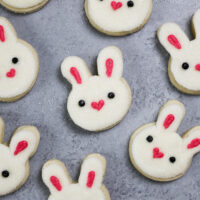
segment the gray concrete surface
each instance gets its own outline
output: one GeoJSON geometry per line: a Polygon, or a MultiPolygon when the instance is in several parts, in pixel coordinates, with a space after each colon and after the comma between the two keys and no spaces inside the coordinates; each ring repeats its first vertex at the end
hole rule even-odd
{"type": "Polygon", "coordinates": [[[88,154],[95,152],[102,153],[108,160],[107,172],[104,182],[110,192],[112,200],[175,200],[196,200],[200,198],[200,155],[196,156],[188,173],[182,178],[174,182],[164,183],[154,182],[145,178],[136,171],[130,162],[128,152],[128,142],[133,131],[141,125],[155,120],[160,106],[169,99],[178,99],[185,104],[187,111],[186,116],[179,130],[180,135],[188,129],[196,125],[200,125],[200,96],[191,96],[180,93],[170,84],[167,73],[168,54],[160,45],[156,37],[156,29],[163,23],[169,21],[177,22],[191,38],[190,25],[191,16],[200,6],[200,2],[196,0],[154,0],[154,9],[150,20],[146,26],[139,32],[126,37],[116,38],[103,35],[92,28],[88,22],[83,9],[83,0],[50,0],[49,4],[41,10],[35,13],[27,15],[16,15],[0,7],[0,15],[8,18],[14,25],[19,36],[30,43],[37,49],[40,59],[40,73],[36,84],[32,91],[24,98],[14,103],[0,103],[0,114],[6,122],[6,129],[5,140],[8,140],[15,128],[25,124],[31,124],[37,126],[41,133],[41,141],[38,151],[31,160],[31,174],[25,185],[18,191],[5,197],[0,198],[2,200],[37,200],[48,199],[49,191],[41,181],[41,168],[44,162],[53,157],[62,160],[67,166],[72,179],[77,180],[82,159],[88,154]],[[99,51],[109,45],[117,45],[123,51],[125,63],[124,76],[130,85],[133,92],[133,103],[127,116],[119,125],[107,131],[96,134],[89,133],[76,127],[70,119],[66,110],[66,99],[70,91],[70,86],[62,77],[60,71],[60,64],[65,57],[71,55],[80,56],[86,60],[92,72],[96,73],[96,57],[99,51]]]}

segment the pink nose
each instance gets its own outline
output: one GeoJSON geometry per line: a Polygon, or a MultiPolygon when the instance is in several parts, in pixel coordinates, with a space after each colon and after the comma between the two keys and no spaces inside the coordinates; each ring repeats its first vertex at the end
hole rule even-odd
{"type": "Polygon", "coordinates": [[[195,67],[196,70],[199,71],[200,71],[200,64],[197,64],[195,67]]]}
{"type": "Polygon", "coordinates": [[[16,73],[16,71],[13,67],[12,69],[9,69],[11,70],[7,72],[6,75],[8,78],[12,78],[15,77],[16,73]]]}
{"type": "Polygon", "coordinates": [[[113,10],[117,10],[122,7],[123,3],[122,5],[122,2],[120,2],[112,1],[111,4],[111,8],[112,6],[113,10]]]}
{"type": "Polygon", "coordinates": [[[103,100],[98,101],[100,102],[92,102],[91,105],[92,108],[97,110],[100,111],[103,107],[105,103],[103,100]]]}
{"type": "Polygon", "coordinates": [[[159,157],[159,159],[164,157],[164,153],[160,151],[160,149],[156,147],[156,148],[153,149],[153,157],[154,159],[158,159],[159,157]]]}

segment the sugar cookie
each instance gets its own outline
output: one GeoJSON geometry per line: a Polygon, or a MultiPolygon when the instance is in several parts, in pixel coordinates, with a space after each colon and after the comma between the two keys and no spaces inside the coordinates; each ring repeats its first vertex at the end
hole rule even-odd
{"type": "Polygon", "coordinates": [[[123,60],[121,51],[117,47],[111,46],[102,50],[99,55],[97,60],[98,70],[98,76],[96,75],[92,76],[87,67],[85,62],[81,58],[77,57],[68,57],[64,60],[62,64],[61,69],[63,76],[73,85],[72,90],[68,98],[67,107],[68,112],[75,124],[76,124],[84,129],[91,131],[99,131],[103,130],[108,129],[119,123],[124,117],[127,113],[131,104],[132,98],[131,92],[130,88],[127,83],[122,77],[123,67],[123,60]]]}
{"type": "Polygon", "coordinates": [[[2,119],[0,117],[0,187],[0,196],[2,196],[13,192],[20,188],[26,181],[28,179],[29,175],[30,168],[29,165],[29,160],[33,155],[36,151],[38,147],[40,136],[40,135],[36,127],[30,126],[23,126],[18,128],[14,133],[8,146],[4,143],[3,144],[4,132],[4,123],[2,119]]]}
{"type": "Polygon", "coordinates": [[[36,52],[31,45],[24,41],[18,38],[15,31],[13,27],[10,23],[6,18],[0,17],[0,53],[1,57],[0,62],[0,101],[10,102],[15,101],[21,98],[29,92],[32,88],[35,83],[38,74],[39,68],[39,62],[38,57],[36,52]]]}
{"type": "Polygon", "coordinates": [[[42,177],[45,184],[49,189],[51,194],[48,199],[51,200],[64,200],[68,199],[73,200],[110,200],[110,196],[108,191],[104,185],[103,186],[103,181],[106,168],[106,161],[104,157],[98,154],[91,154],[84,159],[81,169],[81,171],[78,183],[73,183],[64,164],[57,160],[51,160],[46,163],[43,167],[42,172],[42,177]]]}
{"type": "Polygon", "coordinates": [[[174,23],[167,23],[161,26],[158,31],[158,37],[161,43],[170,54],[170,58],[168,66],[168,73],[171,81],[174,86],[179,90],[185,93],[190,94],[200,94],[200,9],[195,14],[192,20],[193,30],[195,37],[195,39],[191,41],[188,38],[178,25],[174,23]]]}
{"type": "Polygon", "coordinates": [[[14,12],[17,13],[28,13],[36,11],[43,7],[49,0],[0,0],[0,4],[9,10],[14,12]]]}
{"type": "Polygon", "coordinates": [[[186,132],[182,137],[176,133],[178,128],[184,117],[185,113],[185,109],[183,104],[175,100],[171,100],[166,103],[161,109],[156,123],[147,124],[141,127],[134,132],[132,136],[130,141],[129,152],[131,160],[136,169],[142,174],[147,177],[154,180],[159,181],[171,181],[179,178],[184,175],[189,168],[191,164],[193,156],[200,151],[200,127],[195,127],[186,132]]]}
{"type": "Polygon", "coordinates": [[[139,30],[146,24],[150,17],[152,10],[152,0],[116,0],[118,1],[110,0],[85,0],[85,8],[86,14],[92,26],[98,30],[108,35],[115,36],[120,36],[130,34],[139,30]]]}

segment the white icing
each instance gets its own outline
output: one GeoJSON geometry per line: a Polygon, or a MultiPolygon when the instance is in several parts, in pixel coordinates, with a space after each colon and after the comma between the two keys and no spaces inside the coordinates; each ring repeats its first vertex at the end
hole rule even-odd
{"type": "Polygon", "coordinates": [[[176,132],[182,121],[185,115],[185,109],[184,105],[175,101],[170,101],[166,104],[165,104],[159,113],[158,120],[157,118],[156,126],[159,130],[164,131],[172,132],[176,132]],[[166,118],[169,114],[172,114],[174,116],[174,120],[172,124],[166,129],[165,128],[163,125],[163,121],[164,122],[166,118]]]}
{"type": "Polygon", "coordinates": [[[37,5],[47,0],[2,0],[2,1],[10,6],[17,8],[29,8],[37,5]]]}
{"type": "Polygon", "coordinates": [[[5,18],[1,17],[0,20],[0,24],[4,29],[5,38],[5,42],[0,41],[0,53],[1,57],[0,62],[0,99],[11,99],[16,97],[22,95],[31,88],[37,77],[38,71],[38,60],[37,55],[34,49],[29,45],[23,41],[17,38],[14,28],[12,26],[5,18]],[[11,69],[15,69],[16,73],[15,77],[10,78],[6,75],[11,69]],[[12,63],[12,58],[17,57],[19,61],[16,65],[12,63]]]}
{"type": "Polygon", "coordinates": [[[8,194],[14,191],[18,188],[19,188],[23,185],[27,178],[27,174],[29,173],[29,169],[27,167],[28,160],[36,150],[38,146],[39,136],[39,134],[35,128],[25,127],[18,129],[18,130],[14,135],[11,140],[11,142],[9,147],[3,144],[0,144],[0,183],[1,187],[0,188],[0,196],[8,194]],[[24,140],[28,142],[28,147],[19,153],[20,154],[14,155],[15,151],[18,143],[24,140]],[[9,171],[10,176],[6,178],[2,176],[2,172],[5,170],[9,171]]]}
{"type": "Polygon", "coordinates": [[[98,66],[98,70],[99,76],[91,76],[91,75],[84,61],[77,57],[69,57],[64,60],[62,64],[61,69],[63,76],[73,85],[72,90],[68,98],[67,107],[69,114],[74,122],[79,126],[87,130],[94,131],[102,130],[110,127],[116,124],[121,121],[128,111],[131,103],[131,92],[129,87],[127,83],[121,78],[123,69],[123,61],[121,52],[118,48],[114,47],[107,47],[100,52],[97,62],[98,66]],[[106,74],[106,61],[108,58],[112,58],[114,62],[112,76],[108,77],[106,74]],[[82,80],[82,84],[78,84],[70,72],[71,67],[76,67],[80,74],[82,80]],[[91,105],[92,102],[100,102],[98,101],[103,100],[105,104],[100,111],[93,109],[91,105]],[[85,101],[85,107],[80,107],[78,103],[81,99],[85,101]],[[115,94],[115,98],[111,99],[108,98],[108,93],[112,92],[115,94]]]}
{"type": "Polygon", "coordinates": [[[189,167],[193,156],[200,151],[200,145],[192,149],[187,148],[188,144],[190,144],[193,139],[200,138],[200,127],[192,129],[187,133],[187,137],[181,137],[175,132],[180,124],[184,116],[185,111],[184,107],[180,102],[174,101],[169,101],[161,110],[157,120],[156,124],[150,124],[142,127],[135,132],[132,137],[130,145],[130,155],[135,166],[141,173],[148,177],[153,179],[157,179],[166,180],[175,179],[184,174],[189,167]],[[175,118],[170,127],[166,129],[163,126],[164,121],[169,114],[174,114],[175,118]],[[159,148],[160,152],[164,153],[164,156],[161,158],[153,158],[153,148],[159,148]],[[146,138],[149,136],[153,136],[153,142],[147,142],[146,138]],[[172,164],[169,160],[170,157],[175,157],[176,161],[172,164]]]}
{"type": "Polygon", "coordinates": [[[103,188],[102,181],[103,183],[103,178],[105,171],[105,160],[102,156],[98,155],[92,154],[85,159],[81,168],[81,172],[78,183],[72,183],[71,178],[70,178],[66,168],[65,168],[64,164],[59,161],[55,160],[48,161],[44,166],[42,170],[42,177],[44,182],[50,190],[51,194],[49,197],[49,200],[64,200],[68,199],[73,200],[109,200],[109,194],[107,197],[106,195],[102,189],[103,188]],[[91,170],[95,172],[95,178],[93,184],[91,188],[87,187],[88,174],[91,170]],[[59,181],[62,187],[61,191],[58,191],[55,186],[54,186],[50,180],[51,176],[55,176],[59,181]]]}
{"type": "MultiPolygon", "coordinates": [[[[184,136],[184,146],[188,146],[194,138],[200,138],[200,128],[199,126],[197,127],[192,128],[194,129],[189,130],[186,136],[185,138],[184,136]]],[[[190,151],[187,153],[189,153],[191,157],[195,155],[196,153],[200,152],[200,145],[194,148],[188,150],[190,151]]]]}
{"type": "Polygon", "coordinates": [[[169,68],[172,75],[178,85],[190,91],[200,91],[200,71],[197,71],[195,68],[196,65],[200,64],[200,30],[199,32],[200,24],[200,10],[198,10],[195,14],[193,18],[193,22],[195,30],[196,35],[196,39],[189,41],[188,37],[184,33],[179,26],[173,23],[167,23],[161,26],[158,32],[158,37],[161,43],[170,54],[171,56],[171,61],[169,65],[169,68]],[[173,45],[169,43],[168,39],[167,39],[169,35],[175,35],[182,47],[181,49],[176,49],[173,45]],[[188,63],[190,67],[186,70],[185,71],[182,67],[183,62],[184,63],[186,62],[188,63]]]}
{"type": "Polygon", "coordinates": [[[96,0],[86,0],[86,11],[89,18],[95,26],[96,26],[104,32],[117,33],[129,32],[134,31],[139,28],[147,21],[152,9],[152,0],[133,0],[134,4],[134,6],[132,7],[128,7],[127,4],[128,0],[124,0],[116,1],[116,3],[122,2],[122,7],[116,10],[113,9],[111,5],[112,0],[102,0],[104,1],[96,0]]]}

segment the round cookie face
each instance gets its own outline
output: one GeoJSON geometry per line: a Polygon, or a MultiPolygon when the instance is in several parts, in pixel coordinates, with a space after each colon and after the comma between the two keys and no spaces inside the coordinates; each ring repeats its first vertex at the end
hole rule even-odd
{"type": "Polygon", "coordinates": [[[84,129],[91,131],[98,131],[107,129],[115,125],[121,121],[128,111],[132,100],[130,88],[126,82],[122,77],[123,66],[123,62],[122,55],[119,49],[115,47],[107,47],[100,52],[97,63],[98,63],[98,70],[99,76],[92,76],[88,70],[86,65],[84,61],[77,57],[69,57],[65,59],[61,67],[63,76],[69,80],[72,83],[73,87],[68,99],[67,106],[68,111],[70,116],[75,123],[76,124],[84,129]]]}
{"type": "Polygon", "coordinates": [[[1,4],[8,9],[17,13],[28,13],[38,10],[45,5],[48,1],[49,0],[13,0],[15,1],[11,0],[0,0],[0,4],[1,4]]]}
{"type": "Polygon", "coordinates": [[[181,30],[179,26],[173,23],[167,23],[161,26],[158,32],[158,37],[161,43],[166,49],[170,53],[171,57],[169,63],[169,75],[170,79],[174,86],[184,93],[193,94],[200,94],[200,58],[199,60],[200,54],[200,35],[199,31],[200,15],[200,10],[195,13],[192,21],[193,27],[194,32],[196,36],[195,40],[190,41],[183,31],[181,30]]]}
{"type": "Polygon", "coordinates": [[[200,151],[200,127],[196,127],[190,130],[185,134],[181,138],[176,132],[184,116],[185,112],[184,106],[180,102],[174,101],[169,101],[164,105],[159,114],[157,122],[152,124],[148,124],[136,130],[131,138],[130,142],[129,151],[131,160],[136,169],[148,178],[159,181],[169,181],[177,179],[185,174],[191,163],[193,155],[200,151]]]}
{"type": "Polygon", "coordinates": [[[73,183],[68,173],[66,168],[63,163],[57,160],[52,160],[47,162],[44,166],[42,172],[42,177],[44,182],[50,190],[51,194],[49,197],[49,200],[67,200],[65,199],[74,200],[95,200],[93,199],[100,200],[110,200],[110,196],[107,190],[103,184],[103,177],[105,173],[106,163],[105,158],[97,154],[92,154],[85,158],[81,168],[81,172],[78,183],[73,183]]]}
{"type": "Polygon", "coordinates": [[[116,1],[110,0],[85,0],[85,6],[86,14],[90,22],[95,28],[104,33],[110,35],[117,36],[126,35],[137,31],[143,27],[143,26],[148,20],[151,14],[152,10],[152,0],[120,0],[116,1]]]}
{"type": "Polygon", "coordinates": [[[0,53],[2,57],[0,61],[0,101],[14,101],[22,97],[29,91],[30,91],[34,84],[38,75],[39,65],[37,54],[31,45],[20,39],[18,39],[14,29],[10,23],[6,19],[1,17],[0,20],[0,53]]]}
{"type": "MultiPolygon", "coordinates": [[[[17,129],[14,134],[8,147],[3,142],[3,130],[2,128],[0,133],[2,139],[0,142],[0,186],[1,184],[0,191],[0,196],[2,196],[10,193],[13,192],[18,189],[24,184],[27,179],[29,175],[29,159],[35,152],[38,146],[39,142],[39,134],[38,130],[34,127],[30,126],[24,126],[17,129]]],[[[3,125],[4,127],[3,122],[1,118],[0,119],[0,127],[1,129],[3,125]]]]}

